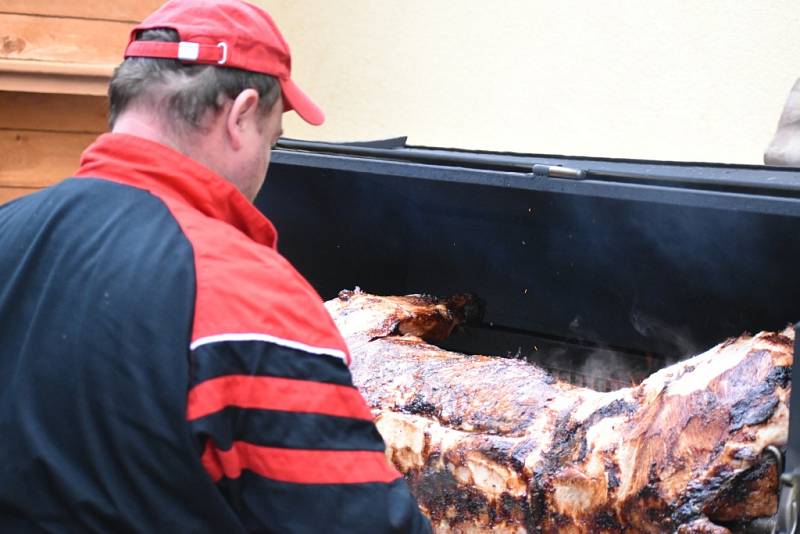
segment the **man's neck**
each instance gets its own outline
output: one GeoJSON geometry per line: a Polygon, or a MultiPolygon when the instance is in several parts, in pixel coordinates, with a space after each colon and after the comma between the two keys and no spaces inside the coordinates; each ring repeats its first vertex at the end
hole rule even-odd
{"type": "Polygon", "coordinates": [[[179,143],[175,142],[172,136],[166,135],[159,119],[149,114],[133,112],[121,114],[121,116],[116,120],[111,132],[131,135],[160,143],[180,152],[185,153],[181,148],[179,143]]]}
{"type": "Polygon", "coordinates": [[[221,176],[226,177],[224,171],[217,164],[213,157],[216,152],[211,137],[198,135],[189,138],[172,131],[169,127],[165,125],[162,119],[150,113],[138,110],[130,110],[120,115],[112,128],[112,133],[118,133],[132,135],[165,145],[202,164],[221,176]]]}

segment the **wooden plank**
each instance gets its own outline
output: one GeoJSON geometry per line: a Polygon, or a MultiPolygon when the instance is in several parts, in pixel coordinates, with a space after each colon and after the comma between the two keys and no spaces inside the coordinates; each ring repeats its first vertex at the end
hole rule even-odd
{"type": "Polygon", "coordinates": [[[0,205],[12,200],[23,196],[39,190],[38,188],[16,188],[0,186],[0,205]]]}
{"type": "Polygon", "coordinates": [[[0,160],[0,186],[29,188],[42,187],[53,184],[70,175],[77,169],[82,151],[96,138],[95,134],[46,132],[13,130],[0,130],[0,152],[3,156],[0,160]]]}
{"type": "Polygon", "coordinates": [[[99,133],[107,130],[107,113],[108,103],[106,97],[95,96],[43,94],[0,91],[0,107],[3,111],[0,115],[0,129],[47,130],[57,132],[70,132],[99,133]]]}
{"type": "Polygon", "coordinates": [[[112,20],[135,23],[140,21],[163,4],[163,0],[82,0],[78,1],[72,0],[0,0],[0,11],[9,13],[82,18],[112,20]]]}
{"type": "Polygon", "coordinates": [[[108,78],[64,77],[55,77],[38,74],[33,75],[5,72],[0,68],[0,91],[26,92],[101,96],[107,93],[108,78]]]}
{"type": "Polygon", "coordinates": [[[105,64],[65,63],[46,61],[4,59],[0,58],[0,91],[72,94],[102,96],[106,94],[109,82],[115,65],[105,64]]]}
{"type": "Polygon", "coordinates": [[[130,24],[111,21],[45,17],[9,14],[0,14],[0,58],[13,59],[113,65],[121,62],[130,30],[130,24]]]}

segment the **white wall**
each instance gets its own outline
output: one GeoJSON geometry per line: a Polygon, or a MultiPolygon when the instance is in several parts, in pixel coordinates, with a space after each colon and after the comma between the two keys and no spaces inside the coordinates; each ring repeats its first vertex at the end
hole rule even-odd
{"type": "Polygon", "coordinates": [[[256,0],[271,12],[293,49],[294,77],[327,111],[327,124],[318,128],[307,126],[291,113],[285,123],[286,136],[322,140],[361,140],[408,135],[410,144],[540,153],[698,161],[758,163],[773,133],[786,95],[800,72],[800,4],[797,0],[547,1],[427,0],[256,0]]]}

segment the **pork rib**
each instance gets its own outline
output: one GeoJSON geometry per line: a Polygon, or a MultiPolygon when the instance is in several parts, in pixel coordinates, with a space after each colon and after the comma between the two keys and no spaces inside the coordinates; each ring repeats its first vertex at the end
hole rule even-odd
{"type": "Polygon", "coordinates": [[[357,291],[345,291],[326,304],[351,349],[353,378],[375,413],[377,426],[387,444],[387,456],[404,475],[424,512],[430,517],[437,532],[729,532],[725,525],[740,524],[776,512],[778,467],[763,451],[770,445],[786,448],[793,332],[766,333],[729,340],[700,355],[658,371],[636,387],[603,393],[561,382],[534,365],[519,360],[452,353],[427,343],[443,339],[470,311],[470,300],[458,297],[446,301],[423,296],[381,297],[357,291]]]}

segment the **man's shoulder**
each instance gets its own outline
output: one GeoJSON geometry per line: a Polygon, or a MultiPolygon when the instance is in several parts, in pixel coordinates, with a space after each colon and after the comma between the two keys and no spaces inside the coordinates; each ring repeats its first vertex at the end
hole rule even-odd
{"type": "MultiPolygon", "coordinates": [[[[103,243],[103,247],[124,248],[131,245],[128,241],[142,243],[149,240],[157,242],[180,236],[180,229],[169,210],[161,201],[146,191],[112,182],[101,178],[77,178],[71,177],[2,206],[11,224],[16,222],[29,232],[46,232],[50,238],[49,245],[54,247],[71,239],[80,242],[103,243]]],[[[149,247],[145,251],[156,252],[160,249],[149,247]]]]}
{"type": "Polygon", "coordinates": [[[275,249],[255,241],[237,229],[221,221],[213,220],[207,223],[208,243],[202,247],[197,247],[196,263],[203,272],[203,282],[216,286],[221,285],[239,293],[263,295],[268,292],[287,291],[304,293],[309,289],[317,297],[302,275],[275,249]]]}
{"type": "Polygon", "coordinates": [[[55,308],[69,314],[80,313],[71,308],[79,303],[83,315],[94,317],[125,317],[124,321],[132,330],[155,320],[184,321],[190,316],[195,279],[192,267],[193,257],[190,245],[170,213],[160,201],[146,192],[103,180],[79,178],[69,179],[4,206],[0,211],[0,272],[20,272],[15,283],[30,290],[35,289],[59,304],[55,308]]]}
{"type": "Polygon", "coordinates": [[[296,341],[315,346],[346,350],[343,342],[319,295],[298,271],[273,248],[257,243],[229,225],[218,221],[206,223],[214,244],[195,251],[195,264],[197,280],[196,318],[193,339],[237,333],[249,333],[296,341]]]}

